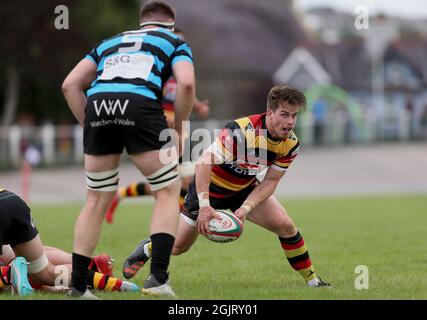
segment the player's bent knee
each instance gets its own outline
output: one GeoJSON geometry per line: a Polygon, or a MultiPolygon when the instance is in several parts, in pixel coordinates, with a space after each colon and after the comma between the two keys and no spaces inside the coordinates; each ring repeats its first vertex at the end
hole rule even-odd
{"type": "Polygon", "coordinates": [[[47,267],[49,263],[49,261],[47,257],[45,252],[43,252],[43,254],[38,258],[34,260],[29,262],[28,269],[28,273],[31,274],[39,273],[47,267]]]}
{"type": "Polygon", "coordinates": [[[153,192],[163,189],[170,186],[175,182],[176,182],[178,178],[177,165],[176,163],[172,163],[165,166],[157,171],[151,175],[147,177],[147,179],[153,192]]]}
{"type": "Polygon", "coordinates": [[[277,230],[276,233],[281,236],[290,237],[296,234],[297,230],[295,225],[291,218],[287,217],[282,219],[277,223],[276,230],[277,230]]]}
{"type": "Polygon", "coordinates": [[[178,246],[174,245],[172,252],[173,255],[176,256],[180,255],[186,252],[190,249],[190,246],[178,246]]]}
{"type": "Polygon", "coordinates": [[[119,182],[119,169],[117,168],[112,170],[100,172],[90,172],[86,171],[86,180],[88,189],[95,191],[108,192],[117,191],[119,182]]]}

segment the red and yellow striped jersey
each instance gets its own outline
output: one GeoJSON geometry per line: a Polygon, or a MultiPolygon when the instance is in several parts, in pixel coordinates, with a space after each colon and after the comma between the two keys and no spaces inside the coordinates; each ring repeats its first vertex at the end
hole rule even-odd
{"type": "Polygon", "coordinates": [[[175,106],[174,107],[174,103],[176,96],[176,92],[177,84],[176,80],[172,77],[170,77],[165,83],[163,86],[163,90],[162,107],[164,111],[168,112],[174,112],[175,106]]]}
{"type": "Polygon", "coordinates": [[[299,144],[298,140],[295,134],[291,131],[286,139],[275,139],[269,133],[266,127],[266,113],[241,118],[228,123],[222,130],[209,150],[222,162],[213,166],[211,174],[211,181],[209,193],[211,197],[218,198],[228,197],[252,184],[256,181],[256,175],[264,170],[268,167],[278,170],[286,170],[297,155],[299,144]]]}

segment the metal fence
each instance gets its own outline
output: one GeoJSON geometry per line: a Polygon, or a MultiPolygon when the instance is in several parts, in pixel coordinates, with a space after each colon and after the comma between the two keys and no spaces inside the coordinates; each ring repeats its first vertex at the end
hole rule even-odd
{"type": "MultiPolygon", "coordinates": [[[[41,126],[20,126],[16,125],[5,128],[0,128],[0,170],[6,170],[19,168],[25,159],[34,166],[46,167],[79,164],[83,163],[83,129],[79,126],[56,126],[49,124],[41,126]]],[[[324,123],[316,123],[310,115],[301,118],[295,131],[304,147],[342,145],[362,143],[372,143],[386,141],[401,141],[422,140],[427,141],[427,125],[419,121],[413,121],[403,116],[392,119],[376,119],[370,116],[361,125],[357,125],[343,115],[334,112],[324,123]]],[[[200,145],[204,135],[204,144],[212,142],[219,130],[228,121],[211,119],[207,121],[192,121],[189,125],[190,138],[186,143],[192,147],[188,149],[193,151],[199,143],[198,151],[201,151],[200,145]]],[[[195,160],[201,152],[191,153],[191,160],[195,160]]]]}

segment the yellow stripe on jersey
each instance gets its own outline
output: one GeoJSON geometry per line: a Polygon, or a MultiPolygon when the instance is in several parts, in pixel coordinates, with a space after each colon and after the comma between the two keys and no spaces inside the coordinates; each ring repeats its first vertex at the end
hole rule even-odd
{"type": "Polygon", "coordinates": [[[0,192],[6,190],[4,189],[0,189],[0,192]]]}
{"type": "Polygon", "coordinates": [[[213,172],[211,172],[211,182],[220,187],[225,188],[232,191],[238,191],[243,189],[248,186],[252,183],[254,179],[249,180],[248,183],[244,184],[235,184],[220,177],[213,172]]]}

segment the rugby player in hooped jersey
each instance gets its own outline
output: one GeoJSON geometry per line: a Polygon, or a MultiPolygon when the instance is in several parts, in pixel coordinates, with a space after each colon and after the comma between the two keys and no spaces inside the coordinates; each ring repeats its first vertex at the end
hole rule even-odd
{"type": "MultiPolygon", "coordinates": [[[[268,94],[267,109],[265,113],[247,116],[228,123],[213,143],[202,155],[196,164],[195,178],[190,186],[181,216],[178,233],[173,248],[173,254],[178,255],[189,250],[196,240],[199,233],[207,235],[209,220],[218,216],[214,209],[231,209],[244,223],[246,219],[278,235],[279,241],[292,268],[299,272],[309,287],[330,286],[317,275],[311,262],[305,242],[286,210],[273,195],[278,183],[297,155],[299,143],[293,131],[300,111],[306,108],[306,97],[299,90],[286,86],[274,86],[268,94]],[[256,175],[264,170],[268,170],[262,182],[256,180],[256,175]],[[239,150],[244,150],[242,155],[239,150]]],[[[150,258],[150,239],[142,241],[128,259],[138,260],[141,266],[150,258]]],[[[129,278],[125,272],[125,277],[129,278]]]]}

